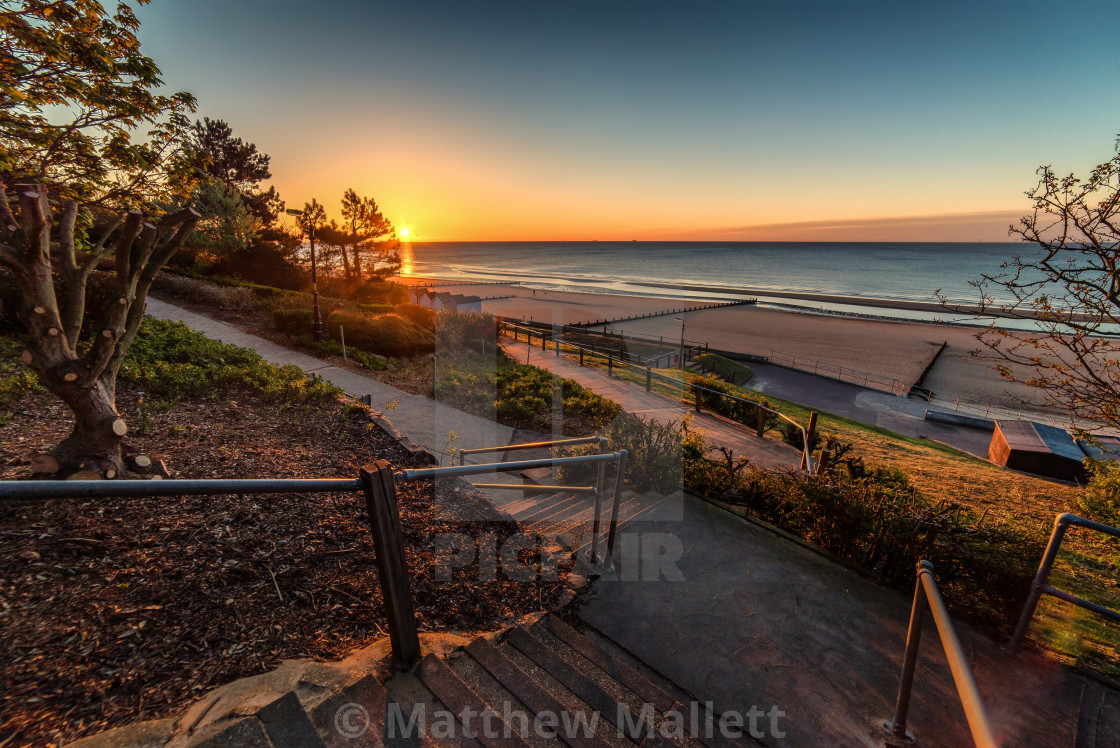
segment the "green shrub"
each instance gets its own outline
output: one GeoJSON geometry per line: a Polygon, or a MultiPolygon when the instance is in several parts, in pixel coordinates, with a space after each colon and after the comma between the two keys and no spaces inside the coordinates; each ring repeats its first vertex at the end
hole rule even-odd
{"type": "Polygon", "coordinates": [[[412,303],[400,304],[395,308],[398,315],[419,326],[429,330],[434,328],[435,313],[430,309],[412,303]]]}
{"type": "Polygon", "coordinates": [[[308,334],[312,331],[314,320],[313,310],[309,308],[283,308],[273,311],[273,321],[279,331],[287,335],[296,336],[308,334]]]}
{"type": "Polygon", "coordinates": [[[14,402],[27,394],[44,391],[35,373],[21,361],[20,354],[22,347],[17,341],[0,337],[0,425],[6,424],[10,417],[9,409],[14,402]]]}
{"type": "Polygon", "coordinates": [[[754,429],[758,428],[760,414],[762,419],[762,432],[766,433],[784,423],[774,411],[771,402],[764,397],[750,393],[734,393],[730,385],[715,377],[699,375],[690,375],[689,384],[694,388],[700,388],[701,405],[704,409],[718,414],[754,429]]]}
{"type": "Polygon", "coordinates": [[[1101,461],[1094,460],[1089,463],[1090,479],[1087,485],[1074,502],[1073,509],[1077,514],[1091,520],[1116,527],[1120,527],[1120,462],[1115,460],[1101,461]]]}
{"type": "Polygon", "coordinates": [[[454,311],[440,311],[435,317],[433,328],[435,339],[442,348],[457,348],[463,344],[465,327],[462,317],[454,311]]]}
{"type": "Polygon", "coordinates": [[[374,304],[360,303],[356,305],[357,309],[369,316],[388,313],[394,313],[397,307],[391,304],[374,304]]]}
{"type": "Polygon", "coordinates": [[[394,314],[387,314],[369,318],[354,312],[332,311],[327,320],[327,334],[334,339],[338,339],[340,326],[344,329],[347,346],[385,356],[404,357],[431,352],[434,348],[433,334],[394,314]]]}
{"type": "MultiPolygon", "coordinates": [[[[685,466],[685,456],[694,433],[682,428],[682,422],[676,421],[664,424],[622,411],[600,434],[608,439],[608,450],[614,452],[624,449],[628,451],[626,486],[638,492],[653,491],[666,496],[681,489],[685,466]]],[[[570,485],[592,485],[596,479],[597,467],[593,465],[572,465],[558,471],[558,482],[570,485]]],[[[599,447],[593,444],[555,450],[556,456],[590,455],[599,453],[599,447]]]]}
{"type": "Polygon", "coordinates": [[[716,354],[705,353],[697,356],[693,359],[706,370],[712,372],[721,379],[736,385],[743,385],[753,379],[753,372],[748,366],[716,354]]]}
{"type": "Polygon", "coordinates": [[[148,317],[130,348],[120,371],[119,380],[134,389],[144,391],[148,397],[172,400],[247,389],[278,401],[318,403],[332,401],[343,391],[314,375],[310,376],[294,365],[277,366],[266,362],[255,352],[233,345],[220,343],[191,330],[181,323],[158,320],[148,317]]]}
{"type": "Polygon", "coordinates": [[[463,338],[468,341],[484,341],[493,342],[497,335],[497,321],[493,314],[469,312],[458,315],[463,327],[463,338]]]}

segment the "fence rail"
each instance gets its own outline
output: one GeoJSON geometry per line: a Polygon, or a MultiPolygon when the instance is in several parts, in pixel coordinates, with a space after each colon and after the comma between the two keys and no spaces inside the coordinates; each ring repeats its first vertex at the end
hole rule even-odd
{"type": "Polygon", "coordinates": [[[1120,538],[1120,528],[1091,521],[1069,513],[1064,513],[1057,516],[1053,530],[1017,626],[1007,650],[1013,654],[1017,653],[1028,630],[1038,603],[1043,594],[1050,595],[1091,611],[1120,624],[1120,613],[1049,585],[1048,580],[1055,562],[1067,529],[1072,526],[1078,526],[1115,537],[1120,538]]]}
{"type": "Polygon", "coordinates": [[[927,608],[931,611],[975,745],[981,748],[999,748],[996,739],[966,657],[936,583],[931,562],[922,559],[917,566],[917,577],[900,683],[893,720],[884,722],[882,726],[887,736],[886,745],[892,748],[914,745],[915,740],[906,732],[906,726],[924,616],[927,608]]]}
{"type": "Polygon", "coordinates": [[[833,363],[773,350],[770,351],[769,363],[813,374],[859,385],[896,395],[906,395],[910,387],[898,379],[838,365],[833,363]]]}
{"type": "MultiPolygon", "coordinates": [[[[748,411],[754,413],[756,425],[755,430],[759,437],[763,436],[763,413],[769,413],[794,426],[802,433],[802,452],[801,467],[811,473],[814,469],[810,447],[810,438],[805,427],[789,416],[755,401],[684,382],[656,372],[638,356],[639,364],[635,365],[633,361],[615,357],[612,352],[591,349],[554,337],[550,339],[546,331],[536,330],[503,321],[499,324],[499,333],[511,334],[516,341],[523,333],[526,337],[526,343],[532,351],[534,335],[539,338],[542,352],[547,353],[551,341],[554,356],[570,356],[582,366],[605,368],[609,377],[617,376],[637,384],[644,384],[646,391],[652,391],[655,381],[661,392],[693,405],[698,412],[702,410],[702,395],[723,399],[732,402],[745,419],[748,411]]],[[[736,420],[743,425],[749,425],[742,421],[736,420]]]]}

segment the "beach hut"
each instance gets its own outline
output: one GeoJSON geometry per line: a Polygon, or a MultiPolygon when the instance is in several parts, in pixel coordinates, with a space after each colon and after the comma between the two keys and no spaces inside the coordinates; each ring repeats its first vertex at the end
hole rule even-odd
{"type": "Polygon", "coordinates": [[[1040,423],[1020,420],[1001,420],[996,422],[988,453],[989,459],[1000,465],[1041,476],[1070,481],[1085,481],[1086,471],[1083,462],[1086,456],[1085,452],[1066,430],[1040,423]]]}
{"type": "Polygon", "coordinates": [[[427,289],[419,286],[412,286],[409,292],[409,303],[419,305],[421,296],[427,292],[427,289]]]}
{"type": "Polygon", "coordinates": [[[466,296],[460,295],[454,295],[457,310],[459,314],[468,313],[476,313],[481,314],[482,310],[482,299],[475,295],[466,296]]]}
{"type": "Polygon", "coordinates": [[[431,307],[435,312],[448,311],[457,311],[457,306],[453,295],[447,292],[436,292],[431,295],[431,307]]]}
{"type": "Polygon", "coordinates": [[[432,308],[434,292],[427,289],[423,289],[422,293],[418,294],[416,302],[419,306],[430,309],[432,308]]]}

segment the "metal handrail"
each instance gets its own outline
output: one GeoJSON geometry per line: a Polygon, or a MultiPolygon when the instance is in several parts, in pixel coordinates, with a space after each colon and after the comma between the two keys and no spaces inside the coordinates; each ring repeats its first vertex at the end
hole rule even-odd
{"type": "Polygon", "coordinates": [[[361,480],[351,479],[223,479],[201,480],[145,480],[80,481],[50,480],[16,481],[0,481],[0,500],[88,499],[220,494],[308,493],[323,492],[354,492],[362,490],[361,480]]]}
{"type": "Polygon", "coordinates": [[[906,648],[895,713],[892,721],[883,721],[882,726],[887,736],[886,745],[892,748],[914,745],[914,738],[906,733],[906,723],[917,660],[924,614],[927,607],[931,610],[967,720],[974,743],[980,748],[999,748],[965,654],[936,583],[931,562],[923,560],[918,562],[914,598],[907,637],[906,648]]]}
{"type": "Polygon", "coordinates": [[[536,442],[513,444],[504,446],[464,449],[458,451],[460,458],[460,465],[465,464],[465,455],[472,454],[492,453],[562,446],[574,446],[586,444],[598,443],[604,438],[597,436],[588,437],[554,440],[536,442]]]}
{"type": "MultiPolygon", "coordinates": [[[[624,450],[612,453],[606,451],[607,439],[600,437],[590,437],[577,440],[561,440],[534,443],[532,447],[550,444],[592,443],[598,441],[601,454],[495,463],[464,465],[404,470],[394,474],[395,481],[404,482],[427,479],[520,471],[534,468],[584,464],[598,465],[596,486],[524,486],[513,484],[471,484],[481,489],[584,494],[594,495],[594,513],[591,544],[587,552],[587,559],[604,567],[609,572],[614,572],[613,555],[621,495],[628,452],[624,450]],[[598,553],[602,510],[602,499],[605,492],[605,469],[608,462],[619,463],[613,493],[613,503],[608,529],[606,556],[598,553]]],[[[509,445],[509,447],[478,449],[472,451],[502,451],[506,449],[527,448],[531,445],[509,445]]]]}
{"type": "Polygon", "coordinates": [[[1016,655],[1028,630],[1038,603],[1043,594],[1050,595],[1087,609],[1116,622],[1120,622],[1120,613],[1049,585],[1048,580],[1067,529],[1071,526],[1078,526],[1120,538],[1120,528],[1091,521],[1070,513],[1063,513],[1056,517],[1054,528],[1045,551],[1017,626],[1008,647],[1009,653],[1016,655]]]}
{"type": "Polygon", "coordinates": [[[477,464],[404,470],[395,474],[396,480],[409,482],[417,480],[517,471],[536,468],[588,463],[613,462],[618,461],[620,453],[607,453],[603,454],[558,458],[547,458],[510,462],[477,464]]]}
{"type": "MultiPolygon", "coordinates": [[[[650,367],[646,366],[646,371],[649,376],[658,378],[682,390],[699,391],[714,394],[773,414],[797,428],[802,433],[803,459],[807,472],[812,473],[813,469],[811,451],[809,447],[806,429],[798,422],[781,412],[751,400],[696,385],[690,385],[652,371],[650,367]]],[[[565,346],[588,352],[593,356],[604,358],[610,357],[581,345],[564,341],[565,346]]],[[[620,367],[634,368],[633,362],[618,358],[615,363],[620,367]]],[[[540,332],[508,323],[502,323],[508,328],[520,329],[538,334],[540,332]]]]}

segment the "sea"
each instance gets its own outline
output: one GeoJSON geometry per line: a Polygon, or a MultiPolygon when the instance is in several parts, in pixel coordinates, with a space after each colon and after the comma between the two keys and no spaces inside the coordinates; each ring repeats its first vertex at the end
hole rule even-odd
{"type": "MultiPolygon", "coordinates": [[[[916,311],[860,305],[858,299],[937,303],[939,292],[949,304],[976,305],[981,297],[975,281],[1004,272],[1001,265],[1018,255],[1030,255],[1032,246],[1020,243],[694,242],[489,242],[413,243],[402,246],[402,273],[425,277],[486,281],[519,281],[523,286],[542,289],[655,296],[702,300],[732,299],[747,294],[758,299],[760,305],[797,311],[960,324],[983,324],[987,321],[945,311],[916,311]],[[849,304],[766,296],[767,291],[833,295],[855,297],[849,304]]],[[[1012,301],[994,286],[986,290],[997,304],[1012,301]]]]}

